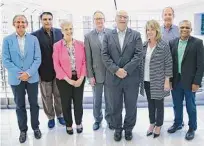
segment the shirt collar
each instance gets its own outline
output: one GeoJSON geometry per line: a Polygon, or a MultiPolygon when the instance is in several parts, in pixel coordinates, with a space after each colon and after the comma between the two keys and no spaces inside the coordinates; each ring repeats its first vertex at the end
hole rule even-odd
{"type": "MultiPolygon", "coordinates": [[[[63,45],[66,46],[67,44],[65,40],[66,39],[62,39],[63,41],[63,45]]],[[[72,39],[72,45],[73,47],[75,43],[75,39],[72,39]]]]}
{"type": "MultiPolygon", "coordinates": [[[[171,25],[169,30],[172,29],[176,28],[175,27],[175,25],[171,24],[173,25],[171,25]]],[[[163,28],[166,29],[166,27],[167,26],[163,25],[163,28]]]]}
{"type": "Polygon", "coordinates": [[[16,36],[21,38],[26,36],[27,34],[27,33],[26,31],[22,37],[19,36],[17,32],[16,31],[16,36]]]}
{"type": "Polygon", "coordinates": [[[97,34],[105,33],[105,28],[103,28],[103,29],[100,33],[96,28],[95,30],[97,34]]]}
{"type": "Polygon", "coordinates": [[[179,39],[179,42],[183,43],[186,42],[184,43],[188,42],[189,38],[189,37],[185,40],[183,40],[179,39]]]}
{"type": "MultiPolygon", "coordinates": [[[[42,28],[44,32],[44,33],[48,33],[47,32],[42,26],[42,28]]],[[[53,28],[52,27],[50,31],[53,32],[53,28]]]]}
{"type": "Polygon", "coordinates": [[[126,29],[124,31],[120,31],[117,27],[117,33],[124,34],[126,34],[127,28],[126,26],[126,29]]]}

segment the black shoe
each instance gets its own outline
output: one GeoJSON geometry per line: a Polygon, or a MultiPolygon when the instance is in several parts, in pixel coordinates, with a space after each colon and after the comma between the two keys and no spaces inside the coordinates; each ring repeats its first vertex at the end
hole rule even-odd
{"type": "Polygon", "coordinates": [[[34,130],[34,135],[36,139],[40,139],[42,135],[40,129],[36,129],[38,130],[34,130]]]}
{"type": "Polygon", "coordinates": [[[73,135],[73,130],[74,129],[68,130],[66,126],[66,130],[67,134],[72,135],[73,135]]]}
{"type": "Polygon", "coordinates": [[[154,133],[151,131],[147,131],[147,132],[146,136],[150,136],[154,133]]]}
{"type": "Polygon", "coordinates": [[[93,130],[98,130],[100,127],[100,123],[99,122],[95,122],[93,125],[93,130]]]}
{"type": "Polygon", "coordinates": [[[77,133],[82,133],[83,131],[83,127],[79,128],[77,128],[77,133]]]}
{"type": "Polygon", "coordinates": [[[156,138],[160,136],[160,134],[158,134],[154,133],[153,136],[153,138],[156,138]]]}
{"type": "Polygon", "coordinates": [[[108,127],[110,130],[114,130],[114,127],[109,123],[108,122],[108,127]]]}
{"type": "Polygon", "coordinates": [[[190,128],[189,128],[188,132],[186,134],[185,138],[186,140],[190,140],[194,139],[195,133],[194,129],[190,128]]]}
{"type": "Polygon", "coordinates": [[[182,126],[178,126],[174,125],[172,126],[168,129],[168,133],[174,133],[178,130],[182,129],[182,126]]]}
{"type": "Polygon", "coordinates": [[[122,131],[118,132],[115,131],[114,136],[114,140],[116,141],[120,141],[122,137],[122,131]]]}
{"type": "Polygon", "coordinates": [[[125,131],[125,139],[128,141],[132,140],[132,136],[133,138],[132,133],[131,131],[130,131],[125,131]]]}
{"type": "Polygon", "coordinates": [[[160,128],[160,129],[159,133],[155,133],[154,131],[153,136],[153,138],[156,138],[160,136],[161,130],[162,127],[160,126],[157,127],[156,125],[156,128],[160,128]]]}
{"type": "Polygon", "coordinates": [[[24,143],[26,141],[27,133],[23,131],[21,131],[20,134],[19,141],[20,143],[24,143]]]}

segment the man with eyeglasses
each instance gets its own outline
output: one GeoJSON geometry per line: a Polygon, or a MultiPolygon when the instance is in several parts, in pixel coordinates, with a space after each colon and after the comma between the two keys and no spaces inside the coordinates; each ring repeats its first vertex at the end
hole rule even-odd
{"type": "Polygon", "coordinates": [[[39,78],[38,69],[41,63],[41,55],[39,43],[37,37],[33,36],[26,32],[26,27],[27,29],[28,23],[27,18],[23,15],[16,15],[13,19],[13,25],[16,31],[12,34],[4,38],[2,48],[2,60],[3,66],[7,69],[8,73],[8,82],[11,86],[12,91],[14,96],[14,100],[16,105],[16,113],[18,121],[18,125],[20,130],[20,135],[19,139],[20,143],[24,143],[26,141],[28,128],[27,123],[26,100],[25,95],[27,93],[30,106],[31,126],[34,131],[34,135],[36,139],[41,139],[41,132],[39,128],[39,117],[38,94],[38,84],[39,78]]]}
{"type": "Polygon", "coordinates": [[[180,37],[170,41],[169,43],[172,54],[173,64],[173,78],[170,79],[172,83],[172,94],[175,113],[175,117],[174,124],[168,129],[168,133],[174,133],[182,128],[183,114],[183,101],[185,96],[187,114],[188,112],[189,122],[188,121],[189,128],[185,137],[186,140],[191,140],[194,138],[195,132],[197,128],[197,113],[195,100],[196,96],[196,93],[201,85],[204,69],[204,52],[203,41],[190,35],[191,31],[192,31],[191,22],[187,20],[180,21],[179,27],[180,37]]]}
{"type": "Polygon", "coordinates": [[[62,34],[60,29],[54,28],[52,26],[53,17],[52,13],[48,12],[44,12],[40,15],[40,19],[43,27],[31,34],[35,36],[38,38],[40,45],[42,56],[42,62],[39,69],[40,80],[40,84],[41,94],[44,111],[47,116],[49,120],[48,123],[48,127],[52,129],[55,125],[55,116],[57,117],[59,122],[61,125],[65,125],[65,123],[62,112],[61,101],[59,92],[56,83],[56,74],[54,69],[52,56],[53,52],[53,44],[57,42],[62,39],[62,34]]]}
{"type": "Polygon", "coordinates": [[[108,102],[108,96],[107,89],[105,85],[105,74],[106,70],[101,57],[102,44],[103,40],[105,34],[111,31],[110,29],[105,28],[104,24],[105,22],[105,17],[102,11],[96,11],[93,16],[93,20],[95,27],[96,28],[89,33],[85,35],[85,41],[84,39],[86,54],[87,70],[89,81],[92,87],[93,93],[93,114],[95,121],[93,125],[93,130],[98,130],[100,127],[103,118],[102,109],[102,98],[103,90],[104,90],[105,110],[105,117],[107,124],[110,129],[112,129],[111,122],[110,112],[111,112],[110,106],[110,102],[108,102]]]}
{"type": "Polygon", "coordinates": [[[129,17],[127,12],[123,10],[117,12],[115,19],[117,25],[116,29],[113,30],[109,33],[104,36],[103,46],[102,53],[102,59],[104,64],[106,68],[106,75],[105,82],[108,88],[108,90],[111,106],[112,111],[111,115],[113,128],[115,129],[114,138],[115,141],[120,141],[122,137],[122,130],[126,131],[125,132],[125,140],[132,140],[132,130],[135,126],[137,113],[137,102],[140,79],[139,63],[140,65],[142,58],[142,42],[141,38],[140,33],[127,27],[128,21],[129,21],[129,17]],[[124,124],[122,120],[123,100],[125,105],[126,115],[125,113],[124,124]]]}

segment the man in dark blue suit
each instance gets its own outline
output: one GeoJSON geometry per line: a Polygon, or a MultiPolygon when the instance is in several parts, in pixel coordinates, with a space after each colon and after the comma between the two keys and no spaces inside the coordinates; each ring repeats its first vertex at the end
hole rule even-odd
{"type": "Polygon", "coordinates": [[[41,64],[39,69],[40,81],[40,86],[43,105],[44,110],[49,120],[48,123],[48,127],[52,129],[55,125],[55,114],[58,119],[58,120],[61,125],[65,125],[65,122],[62,114],[61,101],[58,89],[56,85],[56,74],[54,70],[52,55],[53,51],[53,44],[57,42],[62,39],[62,34],[60,29],[54,28],[52,26],[53,15],[49,12],[43,12],[40,16],[41,22],[43,27],[31,34],[35,36],[38,38],[40,45],[42,57],[42,64],[41,64]]]}

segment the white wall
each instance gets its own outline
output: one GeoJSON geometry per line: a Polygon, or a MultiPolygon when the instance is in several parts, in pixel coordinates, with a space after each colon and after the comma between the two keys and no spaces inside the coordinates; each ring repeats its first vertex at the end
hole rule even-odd
{"type": "Polygon", "coordinates": [[[175,18],[174,23],[178,25],[180,21],[186,19],[190,21],[191,21],[193,30],[192,33],[192,35],[200,38],[204,40],[204,36],[199,35],[195,35],[194,33],[195,27],[194,21],[196,20],[194,16],[197,13],[204,13],[204,1],[195,1],[197,2],[193,2],[186,4],[181,5],[175,8],[175,18]]]}

